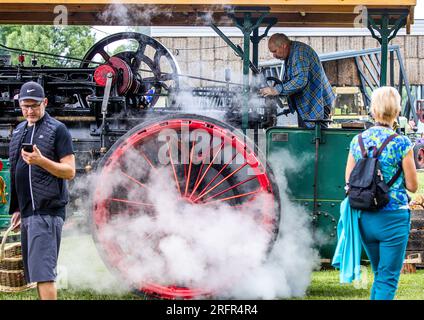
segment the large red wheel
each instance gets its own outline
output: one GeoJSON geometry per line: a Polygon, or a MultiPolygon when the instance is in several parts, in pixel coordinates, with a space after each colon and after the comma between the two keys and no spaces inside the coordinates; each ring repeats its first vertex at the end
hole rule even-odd
{"type": "Polygon", "coordinates": [[[422,141],[418,141],[415,143],[414,150],[414,158],[415,164],[417,169],[423,169],[424,167],[424,144],[422,141]]]}
{"type": "Polygon", "coordinates": [[[108,235],[110,228],[119,228],[119,219],[125,217],[126,225],[133,219],[156,216],[156,208],[151,197],[149,183],[159,178],[159,171],[166,171],[165,179],[162,183],[174,191],[178,202],[185,203],[203,208],[224,205],[242,212],[252,212],[246,209],[260,197],[266,199],[255,213],[254,221],[266,231],[270,250],[278,232],[280,203],[277,188],[271,171],[247,145],[242,136],[234,132],[234,128],[212,119],[195,115],[176,115],[157,119],[137,126],[119,139],[107,153],[99,164],[99,175],[94,198],[92,218],[93,235],[104,262],[122,278],[137,290],[164,298],[178,298],[187,299],[203,295],[215,295],[202,288],[191,287],[185,284],[165,284],[134,277],[133,263],[143,263],[140,253],[147,238],[161,238],[154,230],[136,243],[123,245],[129,232],[122,234],[117,237],[108,235]],[[203,143],[210,137],[207,146],[199,149],[201,142],[199,135],[203,135],[203,143]]]}

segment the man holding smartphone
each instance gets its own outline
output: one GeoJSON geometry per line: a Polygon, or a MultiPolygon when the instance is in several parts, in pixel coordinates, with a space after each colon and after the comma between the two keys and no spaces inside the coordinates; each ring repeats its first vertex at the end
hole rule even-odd
{"type": "Polygon", "coordinates": [[[9,147],[9,157],[11,168],[11,189],[10,214],[13,214],[11,223],[16,229],[20,224],[21,228],[22,252],[26,282],[36,282],[38,293],[40,299],[57,300],[57,290],[55,285],[57,262],[61,238],[62,228],[66,214],[65,210],[68,199],[67,181],[75,177],[75,160],[71,136],[65,125],[52,117],[45,111],[48,101],[41,85],[32,81],[24,84],[20,89],[19,102],[23,116],[27,120],[20,123],[13,132],[9,147]]]}

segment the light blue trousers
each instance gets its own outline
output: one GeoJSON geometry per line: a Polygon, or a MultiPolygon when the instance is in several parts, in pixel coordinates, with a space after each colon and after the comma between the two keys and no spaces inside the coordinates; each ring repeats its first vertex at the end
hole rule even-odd
{"type": "Polygon", "coordinates": [[[371,212],[362,211],[359,221],[359,226],[362,240],[365,251],[371,263],[372,269],[374,273],[374,281],[371,291],[370,300],[390,300],[394,299],[406,250],[410,228],[410,210],[403,210],[371,212]]]}

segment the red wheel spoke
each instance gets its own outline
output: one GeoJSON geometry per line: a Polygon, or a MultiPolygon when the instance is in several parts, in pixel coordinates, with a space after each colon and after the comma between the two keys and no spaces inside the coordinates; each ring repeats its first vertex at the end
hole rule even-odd
{"type": "Polygon", "coordinates": [[[156,168],[152,163],[145,153],[141,150],[139,148],[139,152],[146,161],[151,167],[152,169],[156,170],[156,168]]]}
{"type": "Polygon", "coordinates": [[[185,147],[185,145],[182,140],[182,137],[178,144],[177,145],[177,146],[180,151],[181,159],[184,169],[184,180],[182,181],[187,181],[188,172],[187,169],[187,165],[185,162],[185,155],[189,153],[185,147]]]}
{"type": "Polygon", "coordinates": [[[201,192],[200,195],[193,201],[197,201],[198,200],[213,190],[229,178],[239,171],[245,166],[248,164],[246,163],[245,163],[240,167],[234,171],[229,175],[222,180],[217,184],[207,191],[206,192],[207,189],[210,185],[213,182],[218,178],[221,173],[232,161],[236,157],[237,153],[236,153],[230,162],[225,165],[215,176],[207,185],[201,192]]]}
{"type": "MultiPolygon", "coordinates": [[[[208,148],[205,153],[202,153],[202,163],[199,171],[198,172],[194,185],[196,187],[194,187],[192,192],[189,197],[190,199],[196,190],[201,181],[201,179],[199,183],[199,178],[201,177],[205,163],[206,157],[211,149],[212,145],[212,139],[208,148]]],[[[213,158],[212,163],[218,154],[220,150],[218,150],[218,151],[214,157],[213,158]]],[[[223,143],[221,143],[221,145],[220,149],[222,149],[223,143]]],[[[209,171],[209,168],[208,169],[209,171]]],[[[202,178],[203,180],[203,177],[202,178]]]]}
{"type": "Polygon", "coordinates": [[[263,189],[259,189],[254,191],[253,191],[242,194],[229,197],[221,199],[214,200],[214,201],[205,202],[202,204],[208,204],[212,203],[219,202],[227,201],[233,199],[244,197],[255,194],[263,191],[261,190],[263,189]]]}
{"type": "Polygon", "coordinates": [[[108,200],[116,202],[121,202],[130,204],[134,205],[145,206],[154,206],[156,205],[142,202],[128,200],[124,199],[114,198],[108,198],[104,200],[108,200]]]}
{"type": "Polygon", "coordinates": [[[130,180],[134,182],[144,188],[149,189],[151,188],[148,187],[144,184],[139,181],[133,177],[127,174],[121,170],[121,173],[125,176],[130,180]]]}
{"type": "MultiPolygon", "coordinates": [[[[209,155],[209,153],[211,149],[213,141],[211,138],[210,144],[208,148],[205,152],[202,152],[202,154],[199,158],[199,156],[197,156],[197,159],[202,159],[202,163],[204,163],[205,160],[207,155],[209,155]]],[[[223,143],[220,144],[223,145],[223,143]]],[[[218,149],[218,151],[217,154],[219,151],[218,149]]]]}
{"type": "MultiPolygon", "coordinates": [[[[203,162],[202,162],[199,172],[198,172],[196,180],[194,186],[197,186],[198,184],[199,179],[203,170],[204,164],[203,162]]],[[[195,190],[191,193],[189,198],[191,198],[193,193],[197,188],[192,189],[195,190]]]]}
{"type": "MultiPolygon", "coordinates": [[[[200,184],[203,180],[212,165],[213,165],[214,161],[218,155],[221,151],[224,145],[224,142],[222,142],[219,149],[214,156],[212,160],[203,174],[201,178],[197,183],[194,188],[189,198],[191,199],[195,191],[196,191],[200,184]]],[[[207,186],[203,189],[201,193],[214,181],[221,171],[225,169],[228,165],[227,163],[221,170],[207,186]]],[[[236,155],[232,158],[230,162],[234,159],[237,154],[236,152],[236,155]]],[[[203,160],[203,165],[204,163],[204,158],[203,160]]]]}
{"type": "Polygon", "coordinates": [[[186,197],[187,195],[189,184],[191,176],[192,161],[194,152],[194,149],[196,140],[195,138],[192,144],[192,149],[191,149],[189,162],[188,177],[186,179],[186,183],[184,196],[186,197]]]}
{"type": "Polygon", "coordinates": [[[240,182],[232,186],[231,186],[224,190],[218,193],[211,196],[204,200],[205,202],[209,200],[210,199],[212,199],[225,193],[228,191],[238,187],[239,186],[252,180],[257,178],[258,177],[254,176],[250,178],[240,182]]]}
{"type": "MultiPolygon", "coordinates": [[[[200,177],[202,172],[203,170],[205,158],[202,161],[202,163],[196,179],[194,187],[189,197],[191,200],[191,198],[203,179],[206,173],[209,170],[209,166],[207,169],[205,173],[201,178],[200,177]],[[200,178],[200,180],[198,179],[200,178]]],[[[210,166],[212,164],[208,165],[210,166]]]]}
{"type": "Polygon", "coordinates": [[[179,194],[181,195],[181,192],[179,182],[176,171],[173,161],[172,157],[171,150],[169,142],[167,142],[169,154],[171,164],[174,176],[174,177],[179,194]]]}

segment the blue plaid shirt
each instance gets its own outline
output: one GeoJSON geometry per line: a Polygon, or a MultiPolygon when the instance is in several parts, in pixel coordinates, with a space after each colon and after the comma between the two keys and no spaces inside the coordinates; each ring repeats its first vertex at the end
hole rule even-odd
{"type": "MultiPolygon", "coordinates": [[[[318,119],[324,119],[324,106],[329,105],[331,106],[335,98],[333,91],[317,54],[309,45],[296,41],[292,41],[289,56],[285,63],[285,71],[283,79],[283,84],[277,87],[281,95],[288,95],[288,102],[291,112],[297,111],[300,116],[303,120],[318,119]]],[[[305,122],[307,127],[314,127],[314,123],[305,122]]]]}

